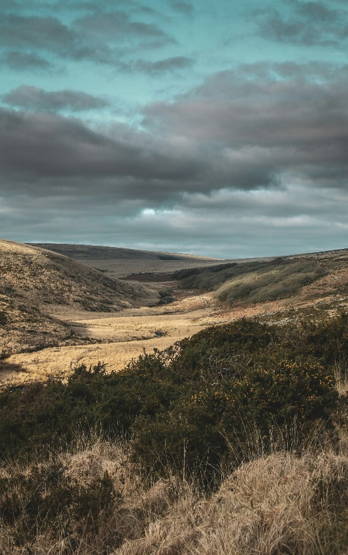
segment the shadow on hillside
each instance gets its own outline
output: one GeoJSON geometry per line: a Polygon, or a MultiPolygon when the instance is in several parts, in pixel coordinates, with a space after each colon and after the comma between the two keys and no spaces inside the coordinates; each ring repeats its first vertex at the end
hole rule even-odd
{"type": "Polygon", "coordinates": [[[23,366],[19,364],[9,363],[4,360],[0,360],[0,390],[6,389],[8,386],[11,390],[24,387],[20,383],[16,384],[16,375],[27,372],[27,369],[23,366]],[[12,383],[8,382],[9,377],[12,383]]]}

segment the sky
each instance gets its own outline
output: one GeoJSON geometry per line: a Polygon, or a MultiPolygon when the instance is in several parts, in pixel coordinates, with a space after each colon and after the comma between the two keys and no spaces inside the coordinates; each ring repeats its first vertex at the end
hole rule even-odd
{"type": "Polygon", "coordinates": [[[345,0],[313,1],[291,0],[115,0],[0,0],[0,238],[23,242],[78,243],[186,253],[230,259],[314,252],[348,247],[348,6],[345,0]]]}

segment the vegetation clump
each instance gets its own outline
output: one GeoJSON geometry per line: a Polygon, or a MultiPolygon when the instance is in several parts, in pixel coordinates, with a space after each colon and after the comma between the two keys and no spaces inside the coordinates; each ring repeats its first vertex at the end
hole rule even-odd
{"type": "Polygon", "coordinates": [[[160,305],[164,305],[172,303],[176,300],[174,296],[174,292],[173,289],[166,289],[168,290],[160,291],[159,292],[159,300],[157,304],[160,305]]]}
{"type": "Polygon", "coordinates": [[[123,372],[106,374],[101,364],[89,369],[82,365],[75,370],[66,383],[55,381],[30,385],[19,391],[8,390],[0,395],[0,450],[6,456],[28,455],[34,449],[66,446],[75,439],[76,433],[97,428],[105,438],[127,438],[131,443],[134,458],[143,471],[162,476],[169,465],[174,473],[199,476],[207,484],[220,479],[222,465],[231,458],[231,444],[237,461],[256,430],[265,453],[276,440],[284,446],[294,442],[292,427],[296,426],[296,441],[298,450],[319,424],[328,430],[333,430],[332,413],[336,406],[338,396],[334,376],[338,361],[342,366],[348,359],[348,320],[346,315],[320,323],[289,324],[279,327],[243,319],[227,325],[210,328],[165,350],[143,355],[133,362],[123,372]]]}

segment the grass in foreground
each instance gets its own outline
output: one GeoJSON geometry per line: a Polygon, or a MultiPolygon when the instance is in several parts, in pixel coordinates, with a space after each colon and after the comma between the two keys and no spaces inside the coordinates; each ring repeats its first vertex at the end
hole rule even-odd
{"type": "Polygon", "coordinates": [[[337,453],[329,445],[316,452],[306,451],[300,457],[292,453],[280,452],[260,457],[226,474],[218,490],[211,495],[205,494],[188,481],[172,476],[155,481],[152,485],[141,480],[133,464],[121,446],[99,441],[61,453],[51,452],[45,461],[38,460],[28,465],[11,465],[2,467],[0,501],[2,519],[0,541],[0,552],[7,555],[64,555],[76,554],[83,555],[111,554],[118,555],[212,555],[249,555],[254,552],[263,555],[337,555],[346,553],[348,502],[348,452],[344,447],[337,453]]]}

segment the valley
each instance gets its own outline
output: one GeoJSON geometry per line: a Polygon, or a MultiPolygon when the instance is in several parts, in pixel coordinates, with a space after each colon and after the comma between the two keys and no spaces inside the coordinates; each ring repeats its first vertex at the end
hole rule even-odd
{"type": "Polygon", "coordinates": [[[296,320],[301,315],[316,319],[326,315],[334,315],[348,307],[348,255],[346,250],[277,259],[274,267],[271,259],[231,262],[195,257],[103,247],[48,245],[44,248],[7,242],[0,242],[2,281],[0,301],[4,321],[0,326],[0,345],[2,352],[0,363],[0,387],[15,386],[49,378],[66,379],[74,367],[82,363],[88,367],[101,361],[108,371],[121,370],[133,359],[145,352],[150,353],[155,349],[161,350],[212,325],[220,325],[245,317],[256,317],[266,322],[278,323],[296,320]],[[288,267],[293,268],[297,276],[315,265],[317,273],[313,281],[294,290],[291,295],[257,302],[240,298],[228,303],[220,301],[216,287],[196,288],[191,278],[192,287],[188,289],[179,272],[190,273],[203,282],[227,272],[234,272],[222,285],[223,291],[231,282],[240,292],[240,284],[256,289],[261,276],[264,290],[265,276],[274,280],[279,267],[284,274],[283,259],[288,276],[288,267]]]}

